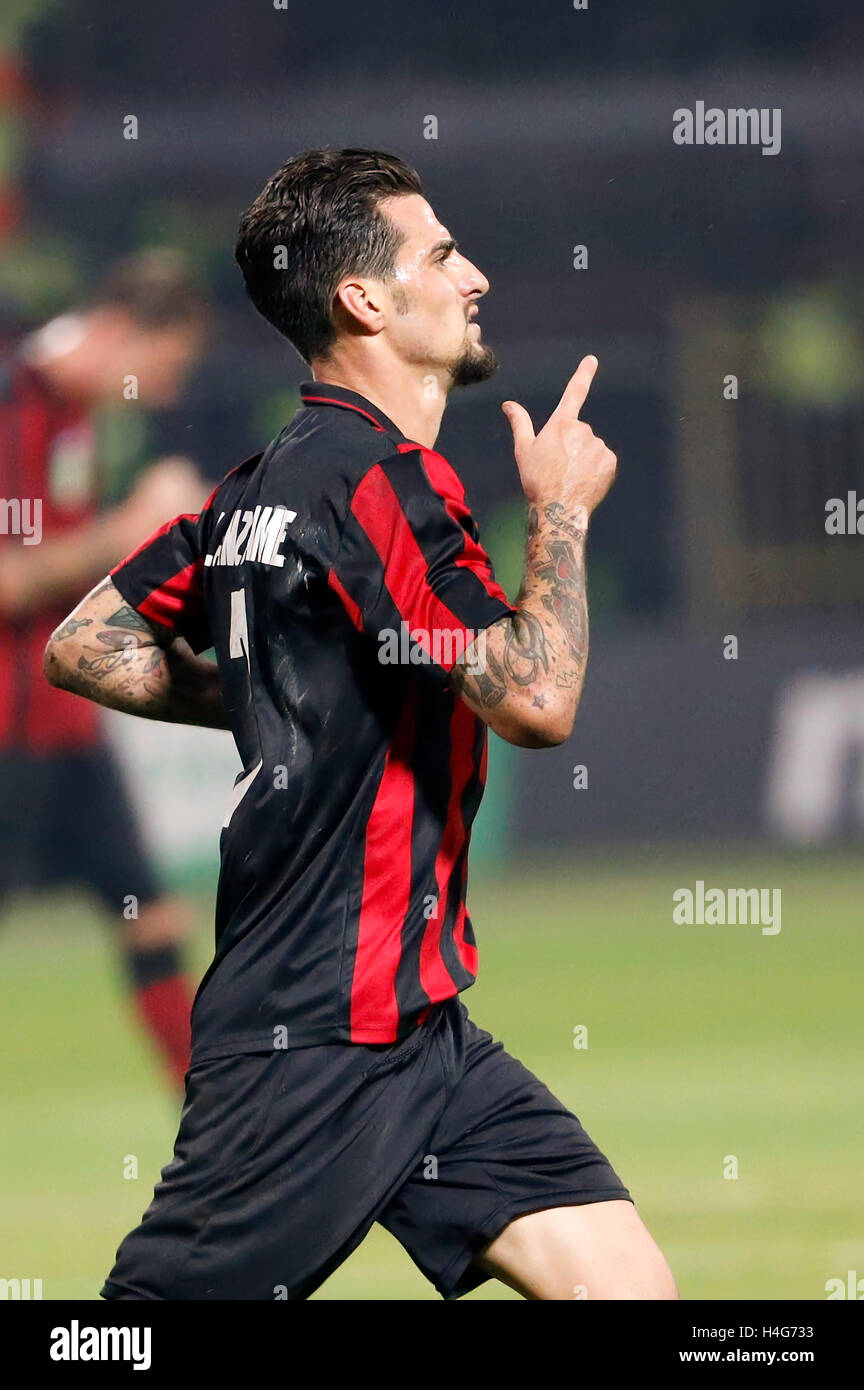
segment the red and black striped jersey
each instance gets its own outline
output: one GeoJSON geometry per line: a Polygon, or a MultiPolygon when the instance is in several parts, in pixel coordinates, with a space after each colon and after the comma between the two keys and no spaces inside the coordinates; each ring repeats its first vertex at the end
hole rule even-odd
{"type": "MultiPolygon", "coordinates": [[[[34,546],[34,556],[38,557],[38,544],[91,521],[95,511],[95,434],[87,411],[58,399],[39,374],[12,352],[0,365],[0,546],[34,546]]],[[[49,685],[42,671],[44,648],[52,632],[68,612],[71,595],[45,603],[12,620],[0,618],[0,747],[41,753],[90,746],[99,739],[98,707],[49,685]]]]}
{"type": "Polygon", "coordinates": [[[485,779],[486,728],[449,686],[449,672],[476,635],[512,610],[494,576],[456,473],[441,455],[408,441],[377,407],[354,391],[313,383],[301,387],[302,408],[270,446],[227,475],[199,516],[177,518],[113,571],[116,588],[144,615],[187,637],[197,651],[213,645],[242,765],[222,831],[215,954],[192,1011],[194,1056],[327,1042],[388,1043],[413,1031],[431,1007],[474,983],[478,955],[465,901],[469,836],[485,779]]]}

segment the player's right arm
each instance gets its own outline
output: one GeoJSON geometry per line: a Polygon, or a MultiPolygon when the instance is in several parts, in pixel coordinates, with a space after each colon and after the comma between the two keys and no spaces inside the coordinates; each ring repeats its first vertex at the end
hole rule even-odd
{"type": "Polygon", "coordinates": [[[216,488],[199,514],[183,514],[164,524],[111,571],[110,575],[92,590],[54,632],[45,650],[44,673],[51,684],[113,709],[146,718],[218,728],[232,727],[223,699],[217,665],[198,655],[213,644],[203,596],[203,536],[216,488]]]}
{"type": "Polygon", "coordinates": [[[584,357],[545,427],[536,437],[527,410],[512,401],[503,406],[513,431],[516,459],[529,508],[523,584],[513,613],[492,623],[451,673],[462,698],[486,724],[507,741],[525,747],[547,747],[563,742],[570,734],[583,687],[588,651],[588,618],[585,549],[589,519],[611,486],[616,470],[616,457],[579,416],[598,365],[596,357],[584,357]]]}
{"type": "Polygon", "coordinates": [[[145,617],[125,601],[109,575],[91,591],[54,632],[45,650],[44,673],[50,684],[112,709],[150,719],[221,729],[230,728],[230,720],[223,702],[218,669],[214,663],[194,653],[186,640],[172,629],[145,617]]]}

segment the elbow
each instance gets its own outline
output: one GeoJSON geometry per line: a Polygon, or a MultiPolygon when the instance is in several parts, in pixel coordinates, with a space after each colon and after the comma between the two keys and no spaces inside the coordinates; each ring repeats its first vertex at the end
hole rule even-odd
{"type": "Polygon", "coordinates": [[[519,730],[519,739],[513,740],[518,746],[528,749],[546,749],[559,746],[568,739],[572,731],[572,721],[566,722],[550,720],[536,724],[532,722],[525,725],[519,730]]]}
{"type": "Polygon", "coordinates": [[[568,739],[572,731],[575,715],[575,707],[560,707],[551,702],[547,707],[526,706],[516,711],[508,711],[491,725],[496,733],[514,746],[529,749],[543,749],[558,746],[568,739]]]}
{"type": "Polygon", "coordinates": [[[69,674],[67,664],[60,655],[59,646],[53,634],[46,646],[43,657],[43,674],[45,678],[52,686],[62,689],[69,689],[68,680],[69,674]]]}
{"type": "Polygon", "coordinates": [[[573,719],[563,721],[551,722],[543,727],[537,735],[538,741],[530,746],[541,748],[549,748],[559,746],[567,741],[572,732],[573,719]]]}

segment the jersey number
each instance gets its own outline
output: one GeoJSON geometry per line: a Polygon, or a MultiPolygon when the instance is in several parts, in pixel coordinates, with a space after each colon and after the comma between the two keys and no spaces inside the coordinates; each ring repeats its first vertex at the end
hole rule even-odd
{"type": "Polygon", "coordinates": [[[248,630],[245,597],[245,592],[242,588],[231,592],[230,601],[229,654],[232,658],[243,656],[246,660],[247,670],[250,670],[248,630]]]}
{"type": "MultiPolygon", "coordinates": [[[[244,658],[247,666],[247,674],[251,677],[248,630],[245,592],[242,588],[230,592],[229,657],[234,658],[244,658]]],[[[227,827],[237,807],[263,766],[261,758],[235,785],[223,827],[227,827]]],[[[251,689],[249,697],[251,706],[251,689]]]]}

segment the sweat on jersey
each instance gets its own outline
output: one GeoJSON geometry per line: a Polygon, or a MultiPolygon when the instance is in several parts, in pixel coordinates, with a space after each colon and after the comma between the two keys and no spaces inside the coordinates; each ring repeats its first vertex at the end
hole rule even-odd
{"type": "Polygon", "coordinates": [[[312,382],[301,387],[302,408],[268,448],[227,475],[198,516],[181,516],[162,528],[111,573],[117,589],[145,617],[185,637],[197,652],[215,646],[224,697],[242,764],[222,831],[215,953],[192,1010],[193,1058],[338,1041],[372,1044],[398,1041],[422,1022],[431,1007],[474,983],[478,954],[465,900],[469,835],[485,781],[486,727],[448,685],[448,673],[478,632],[514,610],[496,581],[457,475],[441,455],[407,440],[377,407],[354,391],[312,382]]]}

